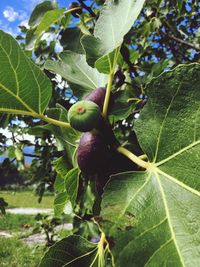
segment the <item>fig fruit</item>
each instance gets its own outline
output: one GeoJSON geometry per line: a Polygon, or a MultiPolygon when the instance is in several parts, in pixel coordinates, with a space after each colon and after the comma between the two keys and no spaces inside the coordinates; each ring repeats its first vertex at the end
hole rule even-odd
{"type": "Polygon", "coordinates": [[[101,111],[103,110],[104,101],[106,92],[106,89],[104,87],[101,87],[97,88],[94,90],[88,95],[83,99],[91,101],[95,103],[100,107],[101,111]]]}
{"type": "Polygon", "coordinates": [[[106,160],[107,146],[104,141],[102,136],[97,132],[85,132],[81,137],[79,145],[77,151],[77,162],[80,169],[83,173],[88,174],[93,174],[95,173],[102,168],[105,163],[106,160]]]}
{"type": "Polygon", "coordinates": [[[90,131],[98,126],[98,124],[101,118],[101,113],[100,109],[98,105],[91,101],[85,100],[81,100],[83,101],[79,101],[72,106],[69,110],[68,113],[68,120],[71,126],[75,129],[79,131],[84,132],[90,131]]]}
{"type": "Polygon", "coordinates": [[[115,73],[114,77],[115,87],[116,89],[120,87],[124,84],[125,80],[125,76],[121,70],[119,70],[115,73]]]}

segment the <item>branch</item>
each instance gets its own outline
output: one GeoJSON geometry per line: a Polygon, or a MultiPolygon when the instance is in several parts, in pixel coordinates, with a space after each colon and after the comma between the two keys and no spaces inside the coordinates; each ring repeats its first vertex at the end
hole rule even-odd
{"type": "Polygon", "coordinates": [[[196,45],[187,41],[181,39],[175,36],[170,34],[164,33],[166,36],[180,43],[185,45],[198,51],[200,51],[200,49],[199,45],[196,45]]]}
{"type": "Polygon", "coordinates": [[[25,153],[23,153],[24,156],[29,157],[40,158],[41,156],[33,154],[25,153]]]}
{"type": "MultiPolygon", "coordinates": [[[[56,152],[51,154],[50,158],[53,158],[63,156],[63,152],[62,151],[58,151],[56,152]]],[[[42,157],[42,155],[38,155],[34,154],[26,153],[23,152],[23,155],[27,157],[40,158],[42,157]]]]}

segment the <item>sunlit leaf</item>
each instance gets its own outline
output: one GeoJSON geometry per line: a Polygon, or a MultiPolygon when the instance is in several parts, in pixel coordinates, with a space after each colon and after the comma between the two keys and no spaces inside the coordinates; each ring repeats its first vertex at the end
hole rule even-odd
{"type": "Polygon", "coordinates": [[[200,181],[199,177],[200,169],[199,161],[200,153],[200,115],[199,111],[200,101],[200,91],[196,88],[200,82],[200,65],[196,64],[180,66],[169,72],[164,73],[149,84],[147,88],[148,101],[135,125],[135,129],[141,145],[150,162],[146,171],[123,173],[113,176],[105,191],[102,207],[102,216],[104,220],[104,227],[108,230],[108,235],[113,237],[116,245],[113,250],[118,266],[186,266],[190,267],[200,265],[200,253],[199,249],[200,239],[199,231],[200,227],[200,181]]]}
{"type": "Polygon", "coordinates": [[[0,111],[13,113],[20,114],[43,114],[43,113],[47,106],[51,95],[51,84],[48,78],[44,74],[24,53],[19,46],[15,39],[8,34],[0,30],[0,60],[3,67],[0,71],[0,111]]]}
{"type": "Polygon", "coordinates": [[[120,46],[123,41],[124,35],[128,32],[140,13],[143,6],[146,0],[107,0],[100,13],[99,19],[98,19],[94,29],[94,36],[85,35],[82,39],[82,43],[86,52],[88,62],[92,65],[97,59],[111,52],[119,46],[120,46]]]}
{"type": "Polygon", "coordinates": [[[29,20],[29,25],[32,27],[34,27],[38,25],[42,19],[44,14],[48,11],[51,10],[55,9],[57,5],[56,6],[55,2],[49,1],[45,1],[41,3],[36,6],[32,12],[31,16],[29,20]]]}

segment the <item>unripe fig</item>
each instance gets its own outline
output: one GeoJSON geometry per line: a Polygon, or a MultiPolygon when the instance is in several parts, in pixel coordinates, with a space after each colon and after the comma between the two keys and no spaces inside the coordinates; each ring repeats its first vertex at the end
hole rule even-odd
{"type": "Polygon", "coordinates": [[[85,100],[81,100],[83,101],[79,101],[76,103],[69,109],[68,114],[68,120],[71,126],[75,129],[82,132],[86,132],[96,128],[100,120],[101,116],[101,112],[99,106],[91,101],[85,100]]]}
{"type": "Polygon", "coordinates": [[[94,90],[88,95],[83,99],[88,100],[89,100],[95,103],[100,107],[101,111],[103,110],[104,101],[106,92],[106,89],[104,87],[100,87],[98,88],[97,88],[94,90]]]}
{"type": "Polygon", "coordinates": [[[92,174],[96,172],[101,169],[104,164],[106,160],[107,147],[101,135],[97,132],[85,132],[81,137],[79,145],[77,151],[77,162],[79,167],[82,172],[88,174],[92,174]]]}

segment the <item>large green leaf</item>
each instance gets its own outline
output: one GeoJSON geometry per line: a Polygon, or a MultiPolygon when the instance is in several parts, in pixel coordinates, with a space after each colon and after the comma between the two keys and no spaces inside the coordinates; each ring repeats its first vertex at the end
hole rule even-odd
{"type": "Polygon", "coordinates": [[[32,28],[33,27],[37,26],[40,22],[42,20],[43,16],[47,11],[55,9],[57,6],[58,5],[54,3],[56,2],[49,1],[45,1],[41,3],[36,6],[33,11],[29,20],[29,24],[32,28]]]}
{"type": "Polygon", "coordinates": [[[51,96],[51,84],[48,78],[44,74],[24,53],[19,46],[15,39],[8,34],[0,30],[0,60],[1,64],[0,79],[0,111],[13,113],[20,114],[42,114],[46,108],[48,104],[49,100],[51,96]]]}
{"type": "Polygon", "coordinates": [[[65,208],[69,201],[69,197],[66,191],[62,191],[64,192],[57,193],[55,196],[54,203],[54,213],[56,217],[62,216],[60,215],[64,212],[65,208]]]}
{"type": "Polygon", "coordinates": [[[79,176],[80,172],[78,168],[72,168],[68,173],[65,178],[66,190],[68,194],[69,198],[71,202],[72,206],[75,206],[77,196],[78,192],[79,180],[79,176]]]}
{"type": "Polygon", "coordinates": [[[97,245],[88,241],[85,239],[81,237],[76,235],[73,235],[66,238],[65,238],[58,242],[48,250],[48,251],[44,256],[39,266],[40,267],[61,267],[65,266],[74,267],[82,267],[97,266],[95,265],[91,265],[93,261],[95,258],[97,251],[97,245]]]}
{"type": "Polygon", "coordinates": [[[154,266],[184,266],[191,267],[200,265],[200,191],[200,166],[199,162],[200,154],[200,92],[197,87],[200,82],[200,65],[195,63],[190,65],[182,65],[169,72],[164,73],[149,84],[147,88],[148,101],[135,125],[140,144],[150,160],[146,171],[123,173],[112,177],[106,188],[102,205],[102,215],[105,229],[114,239],[115,245],[113,252],[116,258],[117,266],[133,267],[154,266]]]}
{"type": "Polygon", "coordinates": [[[85,93],[89,92],[94,89],[98,87],[105,86],[105,85],[107,81],[107,75],[99,73],[97,70],[89,66],[86,61],[85,55],[82,55],[74,53],[70,51],[66,51],[62,53],[61,52],[60,57],[62,61],[58,62],[52,61],[47,61],[45,65],[45,68],[58,74],[59,74],[68,81],[74,84],[76,84],[80,86],[80,92],[81,90],[85,93]]]}
{"type": "MultiPolygon", "coordinates": [[[[54,187],[57,192],[54,203],[54,212],[56,216],[58,216],[62,214],[67,203],[70,201],[73,208],[75,205],[78,192],[79,178],[79,169],[77,168],[73,168],[64,176],[61,175],[61,173],[58,173],[54,186],[54,187]]],[[[63,172],[63,171],[64,170],[60,171],[63,172]]]]}
{"type": "Polygon", "coordinates": [[[94,29],[94,37],[87,35],[82,38],[82,43],[86,51],[87,59],[90,64],[94,63],[97,59],[111,52],[119,46],[120,46],[123,41],[124,36],[130,29],[133,24],[137,18],[144,4],[145,0],[108,0],[103,7],[94,29]]]}

